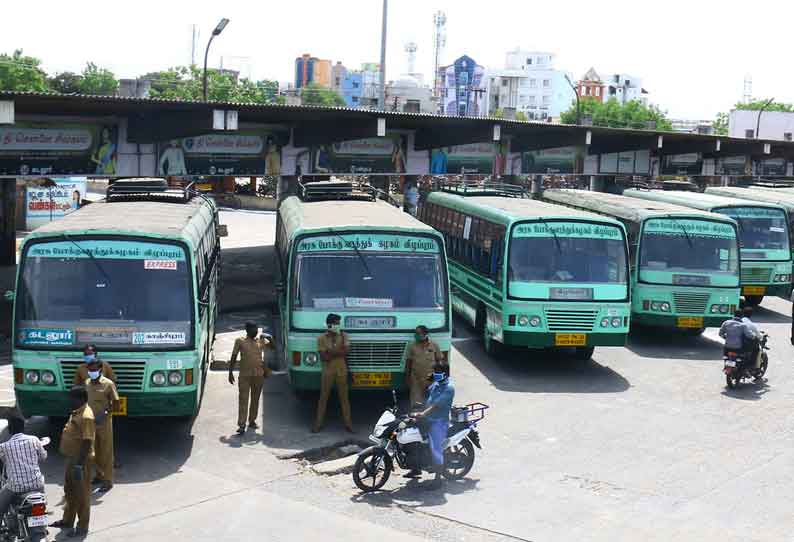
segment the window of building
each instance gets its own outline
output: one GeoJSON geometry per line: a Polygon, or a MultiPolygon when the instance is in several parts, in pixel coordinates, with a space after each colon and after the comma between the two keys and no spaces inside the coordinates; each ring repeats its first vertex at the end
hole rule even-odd
{"type": "Polygon", "coordinates": [[[595,94],[596,96],[600,96],[600,89],[601,91],[600,87],[597,87],[595,90],[595,94]]]}
{"type": "Polygon", "coordinates": [[[359,101],[359,97],[357,96],[353,96],[352,95],[351,100],[354,103],[358,103],[359,101]]]}
{"type": "Polygon", "coordinates": [[[536,88],[537,86],[537,80],[535,79],[531,79],[530,78],[529,83],[530,88],[536,88]]]}
{"type": "Polygon", "coordinates": [[[536,96],[534,95],[530,95],[528,98],[529,104],[530,104],[534,105],[536,102],[536,96]]]}
{"type": "Polygon", "coordinates": [[[551,84],[551,81],[548,79],[544,79],[543,82],[543,87],[545,88],[549,88],[551,84]]]}
{"type": "Polygon", "coordinates": [[[784,135],[784,140],[787,141],[792,141],[793,134],[791,133],[793,132],[785,132],[784,135]]]}
{"type": "Polygon", "coordinates": [[[543,57],[538,57],[537,60],[537,64],[540,65],[544,63],[543,61],[543,57]]]}
{"type": "Polygon", "coordinates": [[[404,112],[419,113],[421,109],[420,102],[419,100],[407,100],[403,108],[404,112]]]}
{"type": "Polygon", "coordinates": [[[527,58],[526,60],[526,64],[528,65],[532,65],[532,58],[527,58]]]}
{"type": "Polygon", "coordinates": [[[753,139],[754,137],[754,130],[750,129],[746,129],[745,132],[745,138],[749,139],[753,139]]]}
{"type": "Polygon", "coordinates": [[[509,82],[507,79],[502,79],[502,81],[501,82],[503,87],[507,87],[509,82]]]}
{"type": "Polygon", "coordinates": [[[337,77],[335,79],[335,84],[337,87],[340,86],[340,79],[341,78],[337,77]]]}
{"type": "Polygon", "coordinates": [[[358,89],[360,86],[361,85],[357,82],[353,82],[352,85],[352,86],[354,89],[358,89]]]}
{"type": "Polygon", "coordinates": [[[551,96],[546,95],[548,96],[543,96],[542,101],[543,104],[546,105],[550,104],[551,100],[551,96]]]}

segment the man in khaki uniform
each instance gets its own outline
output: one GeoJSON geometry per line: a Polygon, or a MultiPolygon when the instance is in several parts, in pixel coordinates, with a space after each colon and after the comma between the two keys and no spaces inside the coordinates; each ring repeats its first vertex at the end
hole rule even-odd
{"type": "Polygon", "coordinates": [[[246,421],[248,419],[248,427],[255,430],[258,426],[256,420],[258,416],[259,404],[265,378],[270,376],[271,371],[265,364],[264,353],[266,349],[274,350],[274,345],[271,339],[264,336],[257,337],[259,331],[257,325],[252,322],[245,323],[246,337],[236,339],[233,349],[229,367],[229,384],[235,384],[235,378],[233,372],[239,354],[240,357],[240,366],[238,378],[238,427],[237,434],[241,435],[245,433],[246,421]]]}
{"type": "Polygon", "coordinates": [[[412,405],[425,402],[427,388],[429,384],[428,376],[432,371],[434,364],[443,360],[443,354],[438,345],[429,338],[427,326],[421,325],[415,329],[415,341],[408,346],[406,357],[406,372],[410,389],[410,401],[412,405]]]}
{"type": "Polygon", "coordinates": [[[83,385],[88,378],[88,364],[95,360],[99,361],[102,376],[103,376],[111,380],[115,383],[117,382],[116,376],[110,364],[99,359],[96,345],[90,344],[85,346],[84,351],[84,362],[78,366],[75,372],[73,383],[75,385],[83,385]]]}
{"type": "Polygon", "coordinates": [[[321,390],[313,432],[318,432],[322,429],[325,419],[327,404],[332,388],[336,385],[345,426],[348,432],[353,432],[349,399],[348,394],[348,372],[346,358],[350,348],[349,338],[341,329],[341,317],[336,314],[329,314],[326,319],[328,330],[317,339],[317,347],[322,363],[321,390]]]}
{"type": "Polygon", "coordinates": [[[120,400],[115,384],[109,379],[101,375],[100,363],[97,359],[88,364],[88,377],[84,383],[88,396],[88,403],[94,414],[96,427],[95,450],[95,463],[97,476],[91,483],[100,484],[100,491],[105,492],[112,488],[114,477],[114,448],[112,412],[118,409],[120,400]]]}
{"type": "Polygon", "coordinates": [[[69,395],[73,410],[62,432],[59,451],[65,456],[65,478],[64,482],[65,504],[62,519],[50,525],[57,528],[69,529],[71,536],[87,536],[90,516],[90,475],[95,435],[95,420],[93,412],[88,403],[88,394],[84,386],[75,386],[70,391],[69,395]],[[78,521],[77,528],[73,529],[76,517],[78,521]]]}

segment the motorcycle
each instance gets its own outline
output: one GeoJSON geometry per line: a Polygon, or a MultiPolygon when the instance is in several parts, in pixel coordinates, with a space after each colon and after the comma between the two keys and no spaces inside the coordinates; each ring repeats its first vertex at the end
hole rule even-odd
{"type": "MultiPolygon", "coordinates": [[[[48,521],[46,496],[43,492],[33,491],[15,495],[5,515],[0,518],[0,542],[46,542],[48,538],[48,521]]],[[[51,441],[47,436],[41,439],[43,445],[47,446],[51,441]]],[[[5,465],[2,466],[2,479],[4,483],[6,479],[5,465]]]]}
{"type": "Polygon", "coordinates": [[[767,345],[768,339],[768,335],[762,332],[759,341],[759,347],[761,351],[761,361],[760,368],[756,368],[754,361],[747,352],[727,351],[724,355],[724,367],[723,371],[726,377],[726,381],[728,389],[735,389],[741,385],[743,379],[761,379],[765,374],[768,367],[768,356],[766,351],[770,349],[767,345]]]}
{"type": "MultiPolygon", "coordinates": [[[[428,436],[424,434],[415,418],[407,414],[401,414],[398,409],[396,395],[393,391],[393,406],[383,412],[368,439],[375,445],[360,452],[353,470],[353,479],[356,486],[364,492],[377,491],[385,485],[394,469],[394,462],[402,469],[418,468],[429,472],[432,465],[428,436]]],[[[481,449],[477,425],[484,417],[484,413],[489,407],[481,403],[475,403],[464,406],[452,408],[447,438],[444,442],[444,463],[442,474],[447,480],[458,480],[464,478],[473,468],[475,457],[475,447],[481,449]]]]}

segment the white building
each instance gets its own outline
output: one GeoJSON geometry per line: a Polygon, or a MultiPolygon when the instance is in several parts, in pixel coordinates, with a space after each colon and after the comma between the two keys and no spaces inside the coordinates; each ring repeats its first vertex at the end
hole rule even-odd
{"type": "Polygon", "coordinates": [[[713,120],[677,119],[671,119],[672,129],[677,132],[684,133],[691,133],[705,135],[709,135],[713,134],[713,120]]]}
{"type": "Polygon", "coordinates": [[[386,88],[386,110],[416,113],[435,113],[437,108],[432,97],[432,88],[422,85],[420,80],[410,74],[404,74],[397,81],[393,81],[388,84],[386,88]]]}
{"type": "Polygon", "coordinates": [[[555,55],[549,52],[527,51],[517,49],[507,53],[504,70],[489,70],[487,83],[489,114],[502,110],[509,116],[519,111],[532,120],[558,119],[561,113],[569,109],[575,98],[574,91],[566,80],[566,73],[556,69],[554,65],[555,55]]]}
{"type": "Polygon", "coordinates": [[[604,79],[605,88],[604,93],[604,102],[613,98],[622,104],[632,101],[638,101],[648,106],[648,93],[643,87],[643,80],[638,77],[623,73],[618,73],[610,75],[604,79]]]}
{"type": "Polygon", "coordinates": [[[759,117],[759,110],[735,110],[730,112],[729,121],[729,135],[732,137],[754,139],[753,138],[787,141],[792,141],[794,130],[794,113],[770,111],[764,111],[761,115],[757,135],[756,133],[759,117]]]}

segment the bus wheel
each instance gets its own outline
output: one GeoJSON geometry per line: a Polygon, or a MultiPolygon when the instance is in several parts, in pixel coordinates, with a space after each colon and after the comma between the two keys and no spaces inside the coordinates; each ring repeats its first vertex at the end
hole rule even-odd
{"type": "Polygon", "coordinates": [[[753,307],[760,305],[764,297],[765,296],[762,295],[758,296],[745,296],[745,303],[750,306],[753,307]]]}
{"type": "Polygon", "coordinates": [[[576,347],[573,358],[579,361],[588,361],[591,359],[594,352],[594,347],[576,347]]]}
{"type": "Polygon", "coordinates": [[[484,348],[487,354],[492,357],[496,358],[501,357],[504,353],[505,349],[504,345],[493,338],[486,328],[483,333],[483,340],[484,348]]]}
{"type": "Polygon", "coordinates": [[[702,334],[705,330],[705,328],[699,328],[695,329],[689,329],[685,330],[685,334],[692,337],[696,337],[702,335],[702,334]]]}

